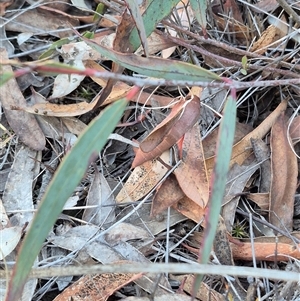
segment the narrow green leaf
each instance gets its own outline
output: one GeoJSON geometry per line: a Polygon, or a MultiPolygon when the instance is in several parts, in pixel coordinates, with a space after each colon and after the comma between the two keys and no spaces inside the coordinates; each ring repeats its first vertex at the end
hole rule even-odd
{"type": "Polygon", "coordinates": [[[219,76],[203,68],[190,64],[184,62],[171,60],[152,57],[147,58],[138,56],[134,54],[124,54],[105,47],[98,44],[93,41],[81,37],[86,43],[92,47],[97,51],[108,58],[124,67],[136,72],[150,77],[161,78],[168,80],[177,80],[198,81],[202,81],[209,82],[213,80],[221,80],[219,76]]]}
{"type": "Polygon", "coordinates": [[[86,31],[83,35],[85,38],[89,39],[93,39],[95,35],[94,32],[86,31]]]}
{"type": "MultiPolygon", "coordinates": [[[[180,0],[163,0],[165,1],[157,0],[150,0],[148,5],[143,14],[142,18],[145,29],[145,33],[147,37],[154,31],[158,23],[171,13],[172,10],[180,0]]],[[[132,45],[134,50],[137,50],[141,43],[138,32],[136,28],[134,28],[131,33],[129,37],[130,44],[132,45]]]]}
{"type": "Polygon", "coordinates": [[[216,232],[222,201],[224,196],[225,190],[232,152],[232,148],[234,139],[236,120],[236,101],[229,95],[225,105],[223,118],[220,125],[216,159],[213,175],[213,179],[211,195],[209,205],[210,208],[208,216],[208,220],[207,235],[205,235],[205,247],[202,253],[201,263],[205,263],[208,261],[216,232]]]}
{"type": "Polygon", "coordinates": [[[206,16],[207,4],[207,0],[190,0],[190,3],[193,10],[196,18],[200,25],[205,32],[207,24],[206,16]]]}
{"type": "Polygon", "coordinates": [[[5,72],[1,74],[0,77],[0,87],[12,78],[14,77],[14,72],[5,72]]]}
{"type": "MultiPolygon", "coordinates": [[[[230,162],[235,131],[236,117],[236,101],[229,95],[225,105],[223,118],[220,125],[216,158],[215,166],[212,177],[212,189],[210,197],[208,213],[206,217],[206,227],[204,231],[203,248],[201,251],[200,263],[204,263],[208,262],[216,233],[218,221],[221,209],[222,201],[224,196],[228,172],[229,170],[230,162]]],[[[203,275],[197,275],[194,285],[194,294],[198,291],[203,275]]]]}
{"type": "Polygon", "coordinates": [[[105,13],[107,9],[107,5],[106,7],[103,3],[99,3],[96,8],[95,13],[93,17],[93,22],[98,22],[100,21],[102,17],[105,13]]]}
{"type": "Polygon", "coordinates": [[[245,68],[246,70],[247,64],[247,56],[243,56],[242,58],[242,62],[241,60],[243,68],[245,68]]]}
{"type": "Polygon", "coordinates": [[[243,75],[247,75],[247,69],[248,65],[247,67],[248,63],[247,56],[243,56],[242,58],[242,62],[241,60],[243,68],[242,67],[241,72],[243,75]]]}
{"type": "Polygon", "coordinates": [[[73,148],[66,156],[56,172],[43,198],[21,247],[13,272],[12,278],[10,280],[6,301],[13,301],[18,300],[22,292],[26,279],[39,252],[51,228],[62,210],[65,203],[72,193],[84,175],[89,164],[92,156],[100,151],[105,144],[109,135],[113,130],[120,119],[127,104],[127,99],[124,98],[107,107],[96,119],[92,121],[86,130],[81,134],[73,148]]]}

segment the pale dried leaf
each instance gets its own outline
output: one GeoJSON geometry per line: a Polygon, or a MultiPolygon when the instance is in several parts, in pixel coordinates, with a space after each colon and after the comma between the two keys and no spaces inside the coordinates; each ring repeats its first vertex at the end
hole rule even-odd
{"type": "MultiPolygon", "coordinates": [[[[22,296],[17,300],[20,301],[32,301],[34,293],[35,292],[38,279],[30,279],[26,281],[23,291],[22,296]]],[[[8,284],[7,285],[6,280],[1,279],[0,282],[0,300],[5,300],[5,297],[8,284]]],[[[17,255],[16,251],[14,251],[6,257],[5,260],[10,261],[16,261],[16,257],[17,255]]],[[[35,260],[34,264],[34,268],[36,268],[38,264],[38,260],[35,260]]]]}
{"type": "Polygon", "coordinates": [[[87,254],[99,262],[103,264],[109,264],[124,259],[123,256],[112,247],[105,243],[102,243],[95,241],[92,242],[87,244],[85,248],[82,250],[85,250],[87,254]]]}
{"type": "Polygon", "coordinates": [[[289,134],[291,138],[293,143],[295,143],[299,142],[300,138],[300,116],[298,116],[293,119],[289,128],[289,134]]]}
{"type": "Polygon", "coordinates": [[[46,116],[36,115],[35,117],[39,125],[45,136],[46,137],[59,141],[63,135],[63,132],[68,132],[66,128],[61,123],[58,118],[51,116],[46,116]]]}
{"type": "Polygon", "coordinates": [[[120,241],[122,242],[117,242],[113,247],[117,252],[123,256],[123,258],[132,262],[146,263],[150,263],[150,260],[149,260],[139,251],[133,246],[130,244],[126,242],[124,242],[120,241]]]}
{"type": "MultiPolygon", "coordinates": [[[[225,297],[221,294],[214,290],[210,287],[204,282],[201,282],[200,288],[196,294],[197,298],[203,301],[225,301],[225,297]]],[[[192,295],[195,281],[195,279],[193,275],[187,274],[189,275],[171,275],[171,279],[174,279],[183,282],[183,290],[192,295]]]]}
{"type": "Polygon", "coordinates": [[[3,205],[2,199],[0,199],[0,230],[7,227],[11,226],[10,223],[10,222],[5,209],[3,205]]]}
{"type": "MultiPolygon", "coordinates": [[[[40,115],[48,116],[65,117],[69,117],[81,115],[86,113],[90,111],[94,108],[95,104],[95,102],[93,101],[89,103],[83,102],[73,104],[63,105],[51,103],[40,103],[30,106],[23,105],[21,106],[15,106],[15,110],[22,110],[29,113],[40,115]]],[[[20,111],[11,111],[14,112],[18,112],[20,111]]]]}
{"type": "Polygon", "coordinates": [[[297,186],[297,181],[298,171],[297,158],[291,148],[287,135],[287,123],[283,112],[277,119],[272,128],[271,135],[271,170],[272,174],[270,196],[270,211],[269,216],[270,222],[278,228],[292,231],[293,225],[294,198],[297,186]]]}
{"type": "Polygon", "coordinates": [[[25,284],[23,291],[22,296],[20,301],[32,301],[34,294],[36,290],[37,282],[38,284],[38,279],[29,279],[25,284]]]}
{"type": "Polygon", "coordinates": [[[72,251],[80,249],[84,247],[90,239],[94,237],[96,234],[100,233],[100,228],[92,225],[85,225],[83,226],[77,226],[72,228],[65,233],[63,233],[60,235],[55,235],[53,234],[48,237],[48,241],[55,245],[56,246],[72,251]]]}
{"type": "MultiPolygon", "coordinates": [[[[84,80],[85,76],[74,74],[69,75],[65,74],[59,74],[55,79],[52,94],[49,98],[49,100],[63,97],[69,94],[79,87],[79,86],[83,80],[84,80]]],[[[74,63],[73,67],[77,67],[78,69],[82,69],[82,67],[84,67],[82,62],[77,60],[78,61],[74,61],[74,63]]]]}
{"type": "Polygon", "coordinates": [[[4,299],[6,295],[6,290],[7,286],[6,284],[6,280],[0,279],[0,300],[4,300],[4,299]]]}
{"type": "MultiPolygon", "coordinates": [[[[127,222],[140,227],[146,230],[149,230],[153,236],[167,229],[167,223],[166,223],[168,212],[166,211],[159,215],[154,217],[155,218],[150,217],[151,205],[146,203],[140,209],[129,216],[126,220],[127,222]]],[[[170,227],[183,221],[187,218],[181,214],[177,212],[172,208],[170,208],[169,225],[170,227]]],[[[127,206],[119,215],[120,219],[121,218],[130,213],[132,213],[133,208],[131,206],[127,206]]]]}
{"type": "MultiPolygon", "coordinates": [[[[36,119],[45,136],[56,140],[61,140],[61,137],[65,135],[65,134],[69,132],[67,128],[62,124],[61,120],[65,120],[63,118],[59,119],[53,116],[39,115],[35,115],[36,119]]],[[[27,104],[31,106],[38,104],[42,104],[47,105],[48,102],[44,96],[37,92],[32,88],[31,89],[31,95],[30,100],[27,104]]],[[[80,121],[77,118],[78,122],[80,121]]]]}
{"type": "Polygon", "coordinates": [[[249,193],[251,194],[247,194],[247,198],[256,203],[262,210],[266,210],[266,212],[269,208],[269,193],[249,193]]]}
{"type": "Polygon", "coordinates": [[[205,161],[200,132],[200,127],[197,123],[190,131],[185,134],[182,147],[182,163],[175,169],[174,173],[177,179],[178,183],[185,195],[193,201],[200,206],[205,207],[208,202],[209,198],[209,188],[208,177],[206,168],[205,161]]]}
{"type": "Polygon", "coordinates": [[[107,226],[115,221],[115,201],[111,190],[104,176],[98,171],[97,167],[95,167],[94,176],[88,192],[86,206],[97,206],[94,208],[89,208],[85,209],[82,218],[82,220],[87,222],[92,223],[98,226],[107,226]]]}
{"type": "MultiPolygon", "coordinates": [[[[221,112],[225,102],[228,95],[228,91],[226,89],[214,88],[203,88],[203,90],[200,95],[201,110],[200,115],[201,124],[202,124],[208,128],[211,123],[214,122],[215,118],[215,112],[221,112]]],[[[197,95],[199,94],[194,94],[197,95]]]]}
{"type": "Polygon", "coordinates": [[[18,45],[20,45],[27,41],[28,40],[32,37],[32,33],[22,33],[17,36],[17,41],[18,45]]]}
{"type": "MultiPolygon", "coordinates": [[[[149,53],[151,55],[153,55],[169,47],[174,45],[174,43],[166,38],[167,37],[158,32],[152,32],[150,36],[147,39],[148,43],[149,53]]],[[[142,47],[140,46],[135,53],[135,54],[140,55],[142,55],[144,52],[142,47]]]]}
{"type": "Polygon", "coordinates": [[[32,220],[34,208],[33,203],[32,188],[32,184],[34,176],[34,171],[35,165],[39,163],[34,160],[38,154],[38,152],[31,150],[27,147],[21,147],[15,156],[13,164],[6,183],[5,188],[3,195],[2,201],[5,208],[7,212],[20,210],[20,213],[14,213],[10,220],[13,226],[18,226],[23,227],[32,220]]]}
{"type": "MultiPolygon", "coordinates": [[[[155,186],[164,176],[168,171],[166,167],[157,160],[153,160],[144,163],[140,166],[136,167],[125,184],[122,189],[116,197],[116,201],[117,203],[137,201],[151,191],[155,186]]],[[[161,155],[161,159],[168,164],[169,158],[169,152],[167,151],[161,155]]]]}
{"type": "Polygon", "coordinates": [[[158,187],[156,192],[152,201],[151,214],[152,218],[164,212],[166,209],[174,204],[184,197],[184,194],[181,188],[179,187],[178,182],[173,174],[170,174],[160,186],[158,187]]]}
{"type": "Polygon", "coordinates": [[[181,199],[175,204],[172,207],[180,213],[197,223],[198,223],[203,220],[206,213],[206,210],[190,199],[186,196],[181,199]]]}
{"type": "Polygon", "coordinates": [[[63,210],[67,210],[68,207],[68,209],[72,208],[76,206],[79,200],[79,196],[77,195],[73,195],[75,196],[71,196],[70,199],[69,197],[65,204],[63,208],[63,210]]]}
{"type": "Polygon", "coordinates": [[[55,245],[63,249],[71,251],[78,251],[85,252],[88,256],[92,257],[98,261],[103,264],[108,264],[123,259],[123,257],[110,246],[107,243],[101,235],[95,240],[89,243],[89,240],[93,238],[99,232],[99,228],[94,226],[88,225],[83,226],[79,226],[72,228],[65,233],[63,233],[60,235],[52,235],[48,239],[48,241],[55,245]]]}
{"type": "MultiPolygon", "coordinates": [[[[85,61],[88,60],[102,60],[106,58],[103,56],[88,45],[83,41],[80,42],[70,43],[66,44],[61,47],[61,54],[65,61],[67,62],[71,62],[75,60],[85,61]]],[[[112,43],[114,39],[115,35],[114,33],[109,35],[98,38],[92,39],[101,45],[108,47],[112,47],[112,43]]]]}
{"type": "Polygon", "coordinates": [[[254,154],[256,158],[260,164],[260,177],[259,188],[259,192],[263,193],[267,193],[270,191],[271,179],[271,170],[270,155],[270,151],[268,146],[260,139],[251,139],[251,143],[253,148],[254,154]]]}
{"type": "Polygon", "coordinates": [[[114,226],[104,235],[106,242],[110,244],[111,245],[113,245],[119,242],[124,242],[129,240],[144,239],[151,237],[149,236],[151,235],[147,231],[140,227],[127,223],[121,223],[115,226],[114,226]]]}
{"type": "Polygon", "coordinates": [[[234,261],[233,261],[231,248],[227,235],[227,231],[224,220],[221,216],[219,218],[217,231],[216,234],[213,245],[214,251],[221,265],[234,265],[234,261]]]}
{"type": "Polygon", "coordinates": [[[70,25],[74,27],[78,26],[79,24],[78,18],[71,18],[68,16],[62,16],[56,13],[53,13],[49,11],[37,9],[33,9],[27,10],[22,11],[22,14],[18,14],[14,17],[12,22],[8,22],[5,27],[7,31],[24,32],[22,33],[28,32],[34,34],[50,34],[56,37],[67,37],[73,34],[72,30],[70,29],[70,25]],[[64,31],[58,30],[60,29],[67,29],[64,31]],[[22,24],[22,26],[19,25],[22,24]]]}
{"type": "Polygon", "coordinates": [[[117,261],[125,259],[115,250],[110,246],[105,243],[100,243],[96,241],[87,244],[85,248],[84,249],[87,253],[90,256],[102,264],[110,264],[117,261]]]}
{"type": "MultiPolygon", "coordinates": [[[[48,99],[50,100],[53,99],[60,98],[69,94],[77,88],[81,83],[85,77],[84,75],[72,74],[71,75],[67,74],[58,74],[55,79],[52,94],[48,99]]],[[[84,55],[87,51],[87,48],[92,49],[84,42],[79,42],[75,44],[77,46],[68,44],[63,45],[61,53],[64,59],[64,63],[71,64],[72,67],[83,70],[85,69],[83,63],[84,55]]]]}
{"type": "MultiPolygon", "coordinates": [[[[23,143],[27,145],[31,148],[37,150],[43,150],[46,142],[43,134],[34,116],[22,111],[14,111],[10,108],[15,106],[22,107],[26,106],[26,101],[18,86],[17,81],[13,78],[3,85],[1,87],[0,92],[0,96],[1,104],[4,110],[6,118],[9,124],[16,134],[19,136],[23,143]]],[[[7,54],[4,48],[0,52],[0,61],[7,59],[7,54]]],[[[12,72],[12,67],[8,65],[4,65],[1,67],[3,72],[12,72]]]]}
{"type": "Polygon", "coordinates": [[[0,238],[1,236],[0,243],[0,260],[2,260],[15,249],[20,240],[22,232],[22,228],[17,226],[15,227],[10,227],[0,230],[0,238]]]}
{"type": "MultiPolygon", "coordinates": [[[[75,14],[76,15],[66,13],[64,9],[55,9],[54,6],[57,8],[56,3],[51,3],[51,7],[47,6],[40,6],[41,11],[42,10],[49,11],[57,14],[58,15],[69,18],[78,22],[79,21],[81,22],[90,24],[94,22],[94,15],[86,15],[84,12],[83,15],[79,15],[75,14]]],[[[111,28],[116,26],[120,21],[121,16],[117,15],[113,15],[111,13],[107,14],[104,14],[103,18],[101,18],[99,23],[98,24],[99,27],[107,28],[111,28]]],[[[61,1],[57,3],[58,6],[59,5],[61,1]]],[[[98,35],[97,33],[96,36],[98,35]]]]}
{"type": "Polygon", "coordinates": [[[91,12],[91,7],[87,6],[86,2],[83,0],[71,0],[72,4],[77,8],[84,11],[88,11],[91,12]]]}
{"type": "Polygon", "coordinates": [[[68,131],[78,136],[78,135],[82,133],[82,131],[86,129],[87,125],[80,120],[81,119],[70,117],[65,117],[60,119],[62,120],[62,121],[65,126],[67,127],[68,131]]]}
{"type": "Polygon", "coordinates": [[[244,189],[251,176],[255,173],[258,168],[257,163],[253,158],[250,163],[241,165],[236,164],[232,166],[228,174],[228,184],[226,185],[225,196],[223,202],[222,213],[222,217],[223,217],[228,231],[231,232],[235,217],[235,213],[240,197],[236,197],[237,194],[241,193],[244,189]]]}

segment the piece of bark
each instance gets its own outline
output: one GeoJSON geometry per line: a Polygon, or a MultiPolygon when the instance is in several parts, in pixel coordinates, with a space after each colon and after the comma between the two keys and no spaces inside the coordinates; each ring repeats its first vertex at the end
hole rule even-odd
{"type": "MultiPolygon", "coordinates": [[[[11,107],[22,107],[26,106],[26,100],[21,92],[15,79],[13,78],[0,87],[0,100],[7,120],[10,126],[13,130],[20,138],[21,141],[30,148],[37,151],[45,149],[45,137],[36,120],[34,115],[28,113],[24,111],[11,110],[11,107]]],[[[0,48],[0,62],[8,59],[7,53],[5,49],[0,48]]],[[[12,72],[11,66],[7,65],[2,65],[2,72],[12,72]]]]}

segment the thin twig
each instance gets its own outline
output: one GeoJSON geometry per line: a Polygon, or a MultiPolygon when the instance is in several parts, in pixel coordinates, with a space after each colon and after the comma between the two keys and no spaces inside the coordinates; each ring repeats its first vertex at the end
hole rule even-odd
{"type": "MultiPolygon", "coordinates": [[[[167,38],[178,45],[185,47],[194,51],[215,59],[223,63],[227,66],[237,67],[242,68],[243,66],[241,62],[222,57],[218,55],[212,53],[199,46],[193,45],[178,38],[170,36],[167,37],[167,38]]],[[[284,70],[276,68],[265,66],[257,66],[253,64],[248,64],[248,69],[251,70],[257,70],[262,71],[262,70],[271,72],[273,74],[280,74],[285,76],[294,77],[299,77],[300,79],[300,74],[287,70],[284,70]]],[[[270,58],[266,58],[266,60],[270,60],[270,58]]]]}
{"type": "MultiPolygon", "coordinates": [[[[234,53],[241,56],[245,56],[248,58],[260,59],[264,61],[268,61],[272,58],[266,56],[260,55],[254,52],[251,52],[244,50],[238,48],[222,42],[208,38],[206,39],[202,36],[189,31],[175,24],[165,21],[161,22],[167,26],[172,27],[178,31],[183,33],[197,41],[202,44],[206,44],[214,46],[218,48],[221,48],[230,53],[234,53]]],[[[282,67],[284,67],[288,69],[294,68],[298,70],[300,70],[300,66],[281,61],[280,63],[282,67]]]]}
{"type": "Polygon", "coordinates": [[[290,4],[289,4],[284,0],[276,0],[279,4],[292,18],[298,25],[299,27],[300,25],[300,18],[298,14],[293,10],[290,4]]]}
{"type": "MultiPolygon", "coordinates": [[[[78,266],[56,267],[52,267],[33,269],[28,277],[33,278],[46,278],[60,276],[101,274],[108,273],[153,273],[157,274],[161,273],[184,274],[198,274],[221,275],[232,275],[246,277],[250,276],[254,277],[263,278],[263,277],[275,280],[290,281],[299,281],[299,273],[296,272],[255,268],[240,266],[213,265],[205,264],[199,264],[195,262],[194,264],[174,263],[165,264],[163,263],[153,263],[145,264],[141,263],[137,264],[136,263],[130,264],[119,264],[101,265],[101,264],[90,266],[78,266]]],[[[0,279],[6,279],[7,275],[12,273],[11,269],[7,271],[3,270],[0,271],[0,279]]]]}

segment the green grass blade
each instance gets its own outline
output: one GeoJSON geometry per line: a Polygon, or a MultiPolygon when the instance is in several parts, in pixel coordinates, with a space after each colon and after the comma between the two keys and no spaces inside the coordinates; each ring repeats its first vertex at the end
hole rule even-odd
{"type": "MultiPolygon", "coordinates": [[[[200,263],[204,263],[208,262],[216,233],[218,221],[221,209],[222,201],[224,196],[230,162],[235,131],[236,119],[236,102],[231,95],[229,96],[225,105],[223,118],[220,125],[216,158],[215,165],[212,177],[212,188],[210,197],[209,208],[206,218],[206,227],[204,231],[203,246],[201,253],[200,263]]],[[[194,286],[194,294],[198,291],[203,275],[197,275],[194,286]]]]}
{"type": "Polygon", "coordinates": [[[107,107],[96,119],[92,121],[88,127],[80,136],[70,152],[66,155],[54,176],[43,198],[21,247],[18,256],[9,285],[6,301],[13,301],[18,300],[22,292],[25,282],[35,260],[51,228],[62,210],[65,203],[81,180],[85,173],[90,162],[91,157],[99,152],[105,144],[109,135],[113,130],[120,119],[127,104],[127,99],[124,98],[107,107]]]}
{"type": "Polygon", "coordinates": [[[207,21],[206,19],[207,1],[208,0],[190,0],[190,3],[196,18],[203,30],[206,30],[207,21]]]}

